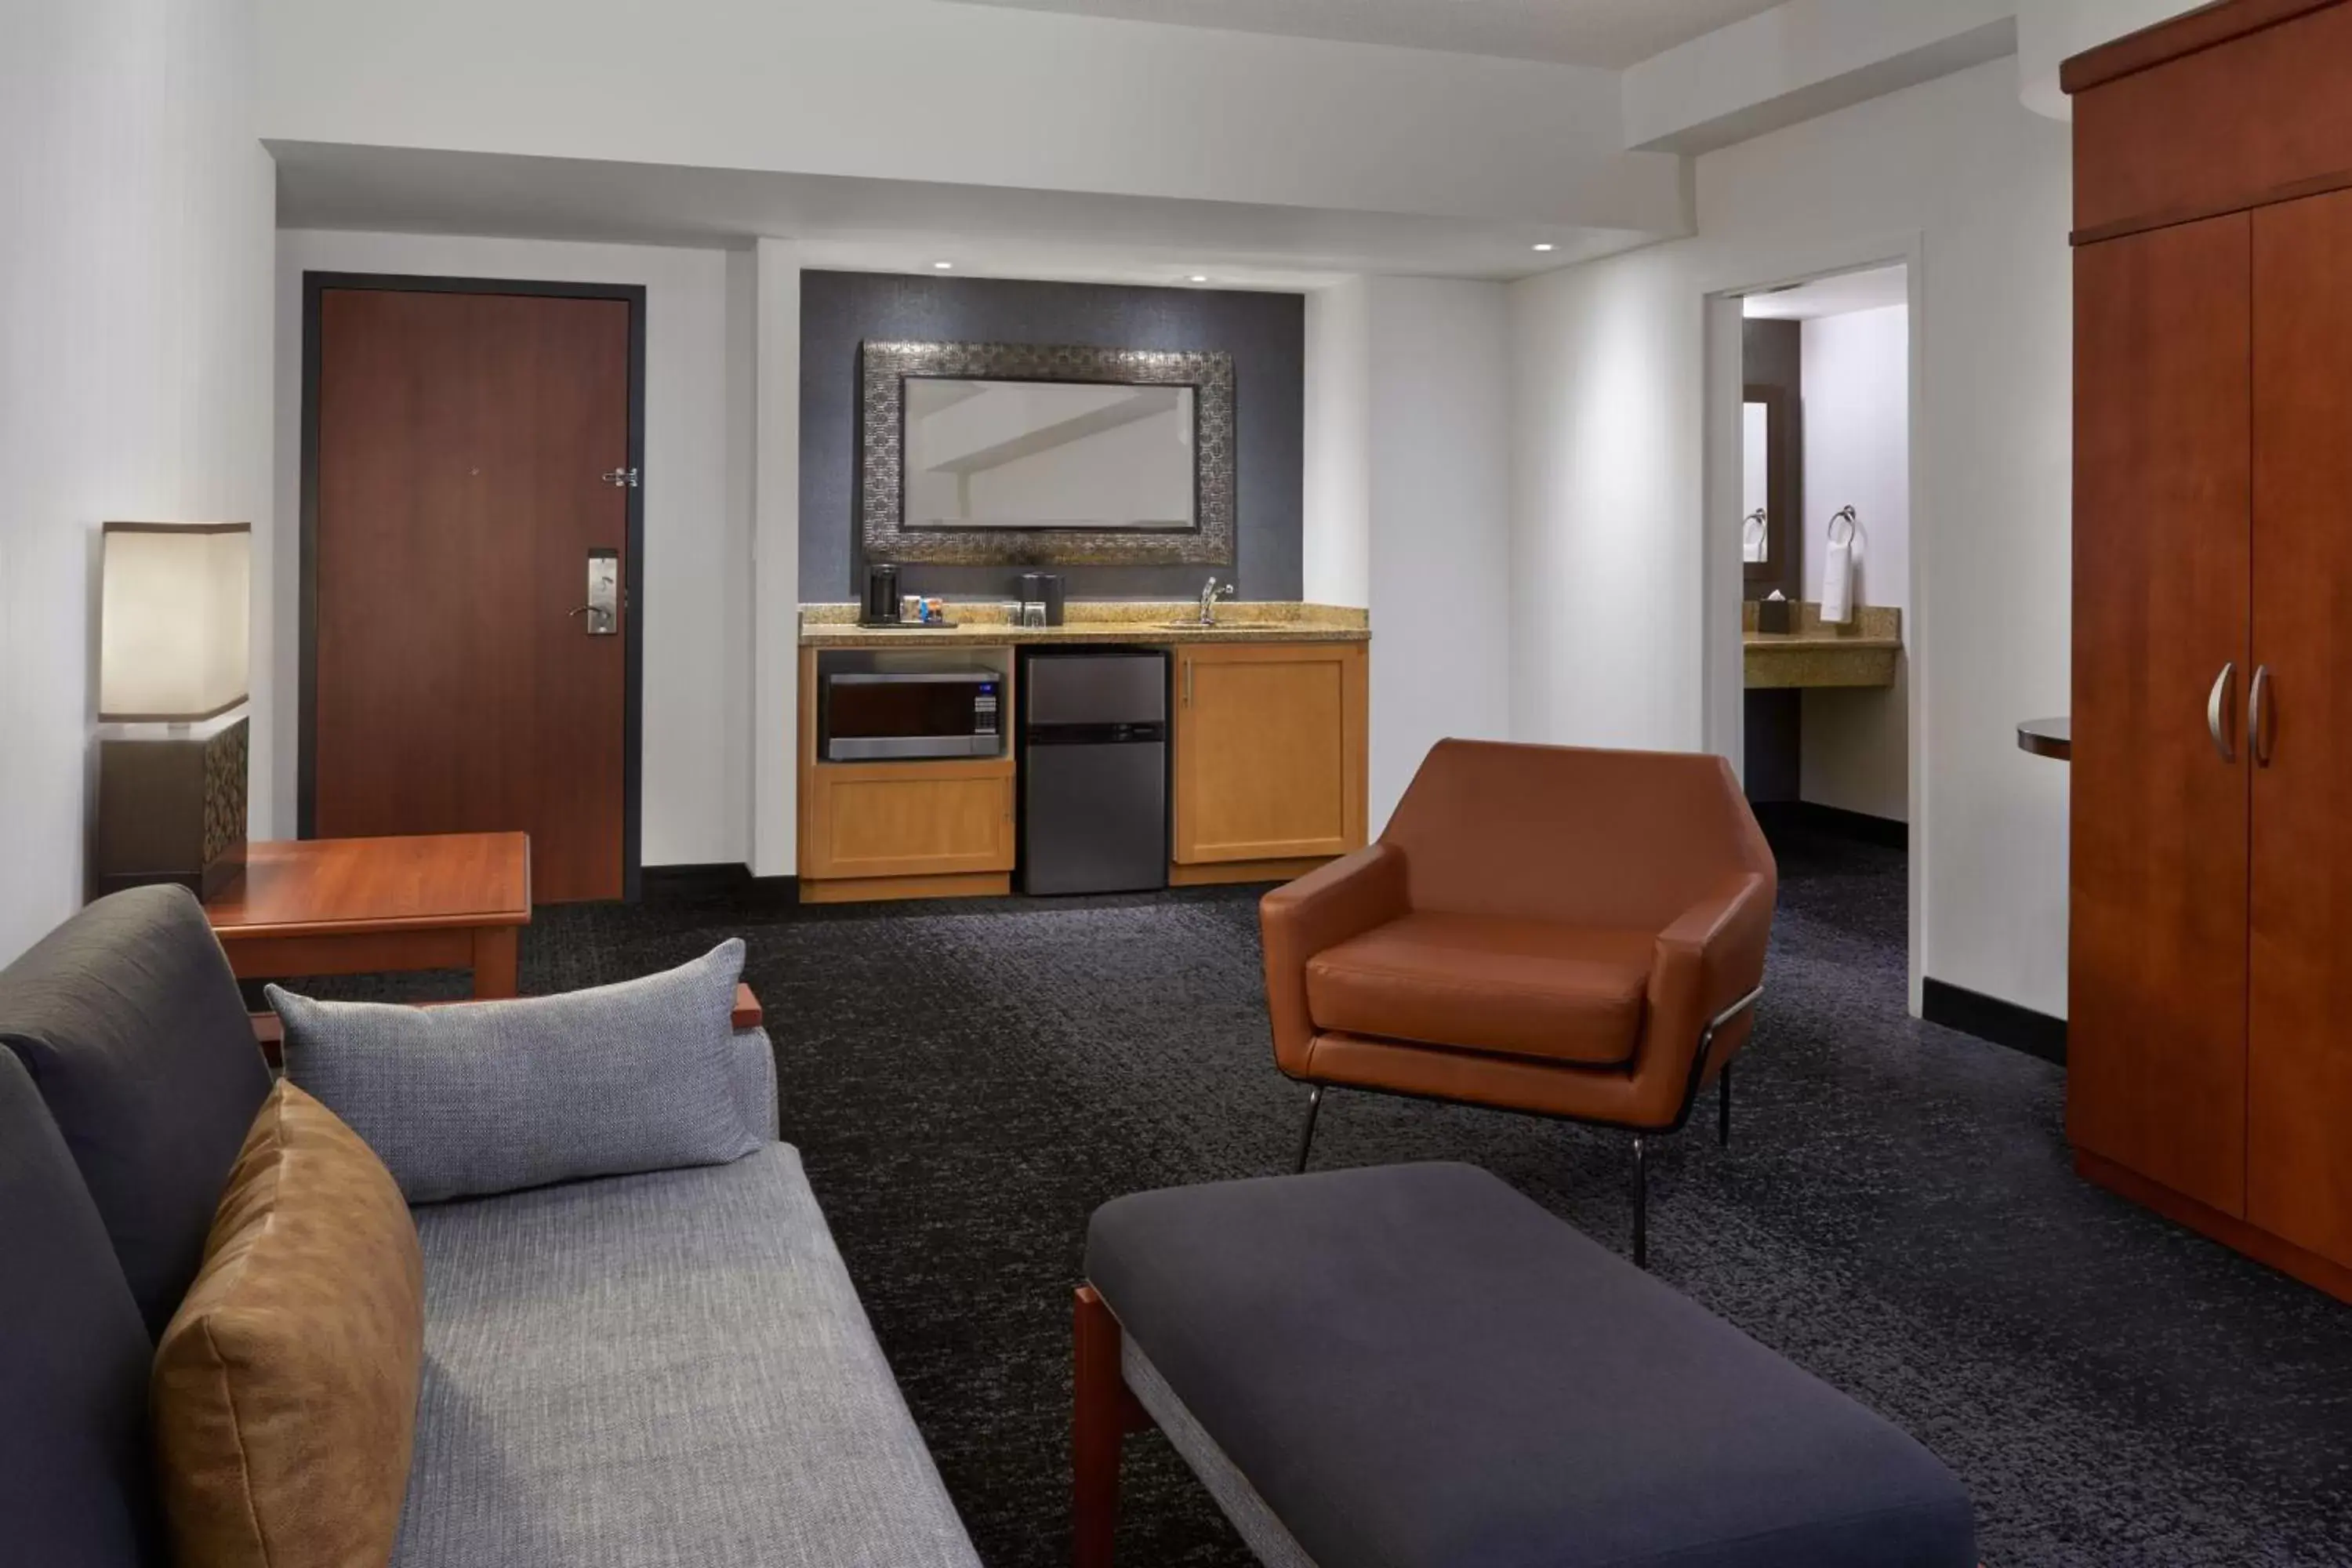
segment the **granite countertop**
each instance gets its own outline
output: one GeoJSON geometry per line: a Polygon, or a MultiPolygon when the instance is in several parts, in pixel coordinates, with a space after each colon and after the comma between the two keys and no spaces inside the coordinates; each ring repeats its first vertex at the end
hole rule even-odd
{"type": "Polygon", "coordinates": [[[1751,689],[1890,687],[1895,683],[1902,644],[1900,609],[1887,606],[1860,606],[1851,623],[1827,626],[1822,622],[1818,602],[1794,604],[1793,629],[1786,633],[1766,633],[1756,630],[1756,601],[1748,601],[1743,607],[1744,684],[1751,689]]]}
{"type": "Polygon", "coordinates": [[[1172,623],[1197,621],[1198,601],[1073,601],[1064,626],[1045,627],[1014,626],[1006,603],[950,602],[946,613],[957,625],[945,628],[860,626],[855,604],[812,604],[800,606],[800,644],[823,647],[1114,643],[1152,646],[1199,643],[1364,642],[1370,637],[1367,610],[1291,602],[1220,602],[1213,628],[1172,623]]]}

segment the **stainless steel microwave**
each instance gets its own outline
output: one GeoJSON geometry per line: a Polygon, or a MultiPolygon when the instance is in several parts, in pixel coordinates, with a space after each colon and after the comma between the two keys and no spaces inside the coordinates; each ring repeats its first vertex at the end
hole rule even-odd
{"type": "Polygon", "coordinates": [[[1003,754],[1003,700],[1008,682],[1002,671],[982,662],[866,655],[844,650],[819,657],[819,755],[827,762],[992,757],[1003,754]]]}

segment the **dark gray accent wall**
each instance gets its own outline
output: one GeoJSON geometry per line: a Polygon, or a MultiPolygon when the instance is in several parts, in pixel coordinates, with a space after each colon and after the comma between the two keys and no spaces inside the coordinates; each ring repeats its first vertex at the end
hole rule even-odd
{"type": "MultiPolygon", "coordinates": [[[[859,346],[866,340],[1007,342],[1229,353],[1234,362],[1237,473],[1235,564],[1215,572],[1251,599],[1294,600],[1302,595],[1304,297],[1298,294],[1127,287],[951,277],[930,278],[812,270],[802,276],[800,594],[806,602],[854,600],[862,595],[863,556],[858,545],[859,346]]],[[[1188,566],[1057,566],[1048,536],[1034,565],[1064,574],[1072,597],[1190,597],[1210,569],[1188,566]]],[[[909,563],[902,574],[903,591],[963,596],[1012,596],[1022,566],[967,567],[909,563]]]]}

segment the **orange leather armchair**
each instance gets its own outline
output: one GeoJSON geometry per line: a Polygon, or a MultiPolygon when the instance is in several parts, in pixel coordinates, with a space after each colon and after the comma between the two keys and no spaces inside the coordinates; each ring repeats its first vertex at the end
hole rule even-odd
{"type": "Polygon", "coordinates": [[[1646,1263],[1646,1135],[1680,1130],[1707,1081],[1721,1083],[1720,1136],[1729,1137],[1729,1061],[1749,1037],[1778,883],[1774,859],[1728,766],[1719,757],[1444,741],[1429,753],[1379,841],[1266,896],[1260,906],[1266,982],[1277,1066],[1312,1087],[1298,1159],[1305,1169],[1325,1088],[1342,1087],[1474,1104],[1633,1131],[1635,1261],[1646,1263]]]}

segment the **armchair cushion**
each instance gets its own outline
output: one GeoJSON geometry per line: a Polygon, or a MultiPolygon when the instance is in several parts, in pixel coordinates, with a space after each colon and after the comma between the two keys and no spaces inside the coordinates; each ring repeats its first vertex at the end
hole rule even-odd
{"type": "Polygon", "coordinates": [[[285,1073],[354,1130],[384,1162],[410,1204],[487,1195],[570,1180],[730,1163],[768,1142],[772,1090],[763,1040],[738,1043],[731,1021],[744,945],[731,938],[703,957],[659,975],[553,996],[430,1008],[311,1000],[269,986],[268,995],[283,1022],[285,1073]]]}
{"type": "Polygon", "coordinates": [[[1528,920],[1416,910],[1325,950],[1307,962],[1306,984],[1311,1015],[1318,1028],[1591,1067],[1620,1067],[1633,1059],[1640,1040],[1656,935],[1643,931],[1569,926],[1528,920]]]}

